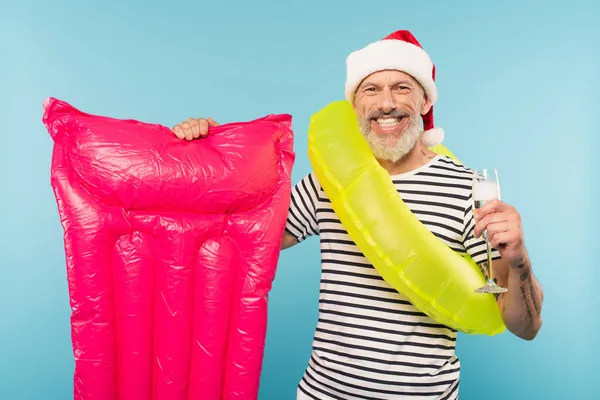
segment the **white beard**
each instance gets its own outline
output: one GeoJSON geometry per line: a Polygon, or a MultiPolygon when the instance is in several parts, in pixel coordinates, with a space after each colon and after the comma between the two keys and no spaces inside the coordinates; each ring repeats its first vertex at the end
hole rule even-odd
{"type": "Polygon", "coordinates": [[[420,138],[422,131],[420,124],[419,116],[411,116],[409,120],[409,124],[405,131],[393,135],[379,136],[371,131],[370,126],[370,120],[368,119],[361,121],[361,130],[371,149],[374,155],[377,159],[395,162],[401,159],[411,152],[420,138]]]}

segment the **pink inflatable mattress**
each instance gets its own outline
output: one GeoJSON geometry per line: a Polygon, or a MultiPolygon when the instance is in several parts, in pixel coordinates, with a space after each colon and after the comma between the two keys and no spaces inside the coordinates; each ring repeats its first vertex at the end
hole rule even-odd
{"type": "Polygon", "coordinates": [[[51,180],[63,229],[69,292],[72,311],[71,326],[75,365],[73,398],[93,400],[252,400],[257,399],[267,322],[267,299],[276,270],[291,191],[290,175],[294,158],[290,115],[271,115],[250,122],[234,123],[212,128],[207,138],[189,142],[177,139],[167,127],[130,120],[122,120],[83,113],[65,102],[50,98],[44,102],[43,121],[54,142],[51,170],[51,180]]]}

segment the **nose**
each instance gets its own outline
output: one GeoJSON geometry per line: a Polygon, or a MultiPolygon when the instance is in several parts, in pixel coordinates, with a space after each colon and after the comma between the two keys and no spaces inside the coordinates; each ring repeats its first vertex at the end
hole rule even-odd
{"type": "Polygon", "coordinates": [[[385,89],[387,90],[382,91],[382,100],[380,108],[383,112],[388,113],[396,109],[396,105],[394,97],[389,89],[385,89]]]}

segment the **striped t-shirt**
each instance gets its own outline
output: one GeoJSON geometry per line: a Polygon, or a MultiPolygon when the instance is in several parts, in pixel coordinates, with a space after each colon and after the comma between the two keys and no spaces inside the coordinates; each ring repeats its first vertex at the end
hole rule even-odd
{"type": "MultiPolygon", "coordinates": [[[[458,399],[460,363],[455,353],[456,331],[435,322],[417,309],[385,282],[352,241],[333,210],[330,202],[313,173],[305,176],[293,189],[286,231],[300,242],[313,235],[320,235],[322,267],[319,302],[319,316],[313,343],[313,350],[306,370],[298,386],[298,399],[334,400],[347,399],[397,399],[411,397],[422,399],[458,399]]],[[[423,224],[452,249],[463,254],[467,252],[478,264],[487,261],[485,240],[473,238],[474,221],[472,214],[472,170],[444,156],[436,156],[427,164],[411,172],[390,176],[402,199],[423,224]]],[[[494,258],[499,258],[498,253],[494,249],[494,258]]]]}

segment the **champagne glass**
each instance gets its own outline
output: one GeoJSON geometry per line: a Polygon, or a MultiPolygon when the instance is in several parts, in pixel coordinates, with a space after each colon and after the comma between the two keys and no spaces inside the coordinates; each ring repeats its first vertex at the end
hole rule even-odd
{"type": "MultiPolygon", "coordinates": [[[[481,208],[487,202],[495,199],[500,200],[500,188],[497,170],[482,169],[475,171],[473,181],[473,203],[474,210],[481,208]],[[491,171],[494,175],[489,175],[491,171]]],[[[486,242],[488,263],[488,279],[485,285],[475,290],[478,293],[489,293],[496,294],[505,292],[509,289],[500,286],[495,283],[493,279],[492,256],[492,250],[490,242],[487,236],[487,230],[483,234],[486,242]]]]}

